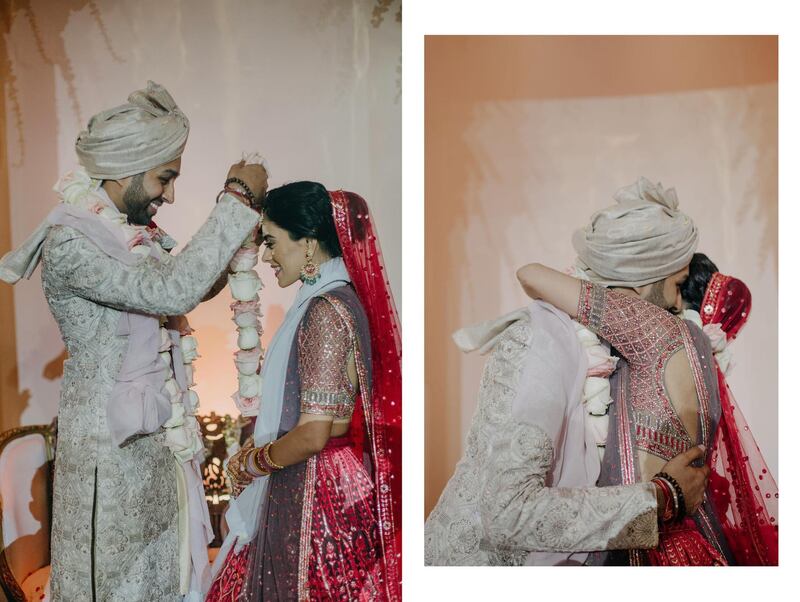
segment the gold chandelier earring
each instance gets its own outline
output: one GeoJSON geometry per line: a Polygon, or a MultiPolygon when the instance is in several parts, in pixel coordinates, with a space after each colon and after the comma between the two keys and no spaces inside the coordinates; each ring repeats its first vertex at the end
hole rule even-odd
{"type": "Polygon", "coordinates": [[[306,263],[302,266],[299,278],[304,284],[311,285],[316,283],[320,276],[320,267],[312,261],[313,252],[310,246],[306,250],[306,263]]]}

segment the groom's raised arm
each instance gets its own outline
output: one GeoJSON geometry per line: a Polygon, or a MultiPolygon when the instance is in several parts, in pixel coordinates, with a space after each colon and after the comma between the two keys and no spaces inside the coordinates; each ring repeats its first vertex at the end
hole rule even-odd
{"type": "Polygon", "coordinates": [[[56,226],[51,229],[43,249],[45,268],[63,288],[80,297],[125,311],[134,311],[151,314],[176,315],[187,313],[198,305],[223,272],[235,253],[258,223],[260,214],[246,206],[231,195],[225,194],[220,200],[202,227],[182,251],[174,257],[165,254],[161,259],[145,257],[134,265],[127,265],[107,254],[86,236],[67,226],[56,226]]]}

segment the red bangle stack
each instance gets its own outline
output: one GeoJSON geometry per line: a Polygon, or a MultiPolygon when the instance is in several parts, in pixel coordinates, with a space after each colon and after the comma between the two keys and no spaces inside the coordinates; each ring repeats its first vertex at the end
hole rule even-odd
{"type": "Polygon", "coordinates": [[[662,492],[665,504],[664,512],[662,516],[662,522],[666,523],[672,520],[675,516],[675,512],[672,493],[667,483],[662,478],[655,478],[651,480],[662,492]]]}
{"type": "Polygon", "coordinates": [[[265,448],[261,447],[256,449],[253,458],[256,469],[265,475],[271,474],[272,469],[264,459],[264,454],[265,448]]]}

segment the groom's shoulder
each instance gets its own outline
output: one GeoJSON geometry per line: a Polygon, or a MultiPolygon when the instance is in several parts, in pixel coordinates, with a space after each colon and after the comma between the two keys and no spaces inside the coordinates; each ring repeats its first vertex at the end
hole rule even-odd
{"type": "Polygon", "coordinates": [[[59,224],[57,224],[50,227],[46,237],[46,243],[53,245],[59,245],[84,236],[81,232],[70,226],[59,224]]]}
{"type": "Polygon", "coordinates": [[[534,333],[534,321],[530,311],[526,310],[519,311],[514,317],[514,320],[509,322],[497,336],[496,341],[495,348],[499,347],[503,351],[520,348],[528,349],[531,346],[534,333]]]}
{"type": "Polygon", "coordinates": [[[541,301],[535,301],[528,306],[529,320],[535,333],[548,338],[560,338],[567,337],[571,338],[575,337],[575,323],[568,314],[548,303],[541,301]]]}
{"type": "Polygon", "coordinates": [[[58,224],[50,227],[44,242],[43,249],[43,260],[45,264],[57,262],[74,253],[80,245],[86,238],[84,234],[69,226],[58,224]]]}

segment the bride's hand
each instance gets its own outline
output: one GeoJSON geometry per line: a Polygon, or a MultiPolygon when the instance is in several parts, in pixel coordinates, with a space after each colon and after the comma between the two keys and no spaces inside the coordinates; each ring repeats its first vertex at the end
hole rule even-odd
{"type": "Polygon", "coordinates": [[[229,458],[226,469],[231,482],[234,496],[238,496],[238,494],[252,482],[253,477],[247,470],[246,461],[247,451],[253,448],[253,441],[250,437],[238,452],[229,458]]]}

